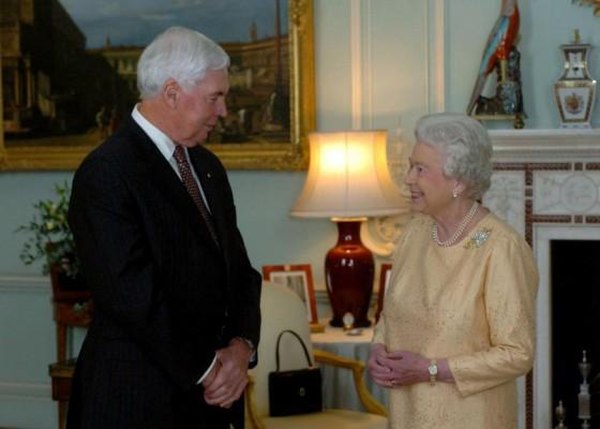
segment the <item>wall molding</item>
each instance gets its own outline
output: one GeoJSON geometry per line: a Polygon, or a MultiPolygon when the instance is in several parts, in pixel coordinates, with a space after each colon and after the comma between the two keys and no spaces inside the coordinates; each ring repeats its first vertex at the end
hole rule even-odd
{"type": "Polygon", "coordinates": [[[50,280],[48,276],[4,275],[0,275],[0,294],[12,294],[16,293],[39,294],[50,294],[50,280]]]}
{"type": "Polygon", "coordinates": [[[441,112],[445,111],[445,98],[446,94],[445,77],[446,72],[445,68],[445,56],[446,48],[445,44],[446,22],[446,11],[444,0],[429,0],[427,4],[426,19],[425,27],[428,42],[427,70],[428,81],[426,91],[427,91],[426,98],[430,112],[441,112]]]}
{"type": "Polygon", "coordinates": [[[40,383],[28,383],[6,382],[0,381],[0,397],[35,400],[44,399],[51,399],[51,384],[49,383],[44,384],[40,383]]]}
{"type": "MultiPolygon", "coordinates": [[[[350,5],[349,21],[350,37],[351,113],[353,129],[373,129],[374,108],[373,91],[373,60],[372,56],[373,36],[373,13],[371,0],[351,0],[350,5]]],[[[425,99],[429,112],[441,112],[445,110],[446,88],[445,82],[446,66],[445,46],[446,22],[446,13],[445,0],[429,0],[425,5],[424,24],[424,36],[427,41],[427,53],[426,66],[427,80],[425,90],[425,99]]]]}
{"type": "Polygon", "coordinates": [[[535,161],[539,162],[560,161],[564,160],[573,161],[586,161],[600,157],[600,129],[564,129],[534,129],[512,130],[490,130],[489,132],[494,148],[493,161],[500,162],[535,161]]]}
{"type": "Polygon", "coordinates": [[[363,2],[360,0],[352,0],[350,4],[349,24],[350,38],[351,86],[351,108],[352,128],[356,130],[363,129],[365,125],[364,117],[371,117],[372,112],[364,112],[364,99],[368,96],[365,86],[365,79],[364,75],[365,67],[364,48],[369,46],[370,41],[370,37],[367,32],[370,28],[363,29],[364,15],[368,16],[370,13],[369,2],[366,2],[366,6],[363,10],[363,2]]]}

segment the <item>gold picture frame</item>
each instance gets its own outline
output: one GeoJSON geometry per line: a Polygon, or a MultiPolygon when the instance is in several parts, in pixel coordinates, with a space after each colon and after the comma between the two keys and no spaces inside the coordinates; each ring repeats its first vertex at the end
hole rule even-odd
{"type": "Polygon", "coordinates": [[[262,268],[263,279],[286,287],[299,296],[305,304],[307,313],[307,321],[312,324],[316,324],[319,322],[318,317],[311,265],[309,264],[293,264],[289,265],[263,265],[262,268]]]}
{"type": "Polygon", "coordinates": [[[325,326],[319,322],[316,301],[312,271],[311,264],[288,264],[284,265],[262,265],[262,272],[264,280],[278,284],[288,288],[299,296],[305,304],[307,312],[307,320],[310,325],[310,329],[312,333],[319,333],[325,331],[325,326]]]}
{"type": "MultiPolygon", "coordinates": [[[[261,142],[245,141],[238,143],[207,143],[206,146],[216,154],[228,169],[249,170],[302,170],[308,167],[308,151],[307,134],[315,128],[315,104],[313,27],[313,0],[288,0],[288,33],[287,38],[289,58],[286,63],[289,68],[289,140],[261,142]]],[[[42,140],[30,139],[23,143],[9,144],[5,138],[4,121],[0,121],[0,171],[29,170],[75,170],[86,154],[100,142],[95,134],[81,134],[48,138],[42,140]]],[[[8,43],[0,43],[0,82],[2,82],[2,47],[8,43]]],[[[0,105],[0,117],[4,118],[3,101],[0,105]]],[[[0,85],[0,101],[2,101],[2,85],[0,85]]]]}

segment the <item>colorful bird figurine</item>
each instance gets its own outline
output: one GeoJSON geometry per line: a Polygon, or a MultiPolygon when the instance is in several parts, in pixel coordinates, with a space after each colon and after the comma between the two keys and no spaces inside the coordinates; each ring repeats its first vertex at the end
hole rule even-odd
{"type": "MultiPolygon", "coordinates": [[[[501,13],[488,37],[486,45],[484,49],[481,62],[476,81],[467,109],[467,114],[474,114],[480,97],[486,81],[489,75],[500,61],[505,63],[518,35],[520,21],[517,0],[502,0],[501,13]]],[[[498,80],[501,81],[507,76],[498,76],[498,80]]],[[[507,70],[505,65],[502,70],[507,70]]]]}

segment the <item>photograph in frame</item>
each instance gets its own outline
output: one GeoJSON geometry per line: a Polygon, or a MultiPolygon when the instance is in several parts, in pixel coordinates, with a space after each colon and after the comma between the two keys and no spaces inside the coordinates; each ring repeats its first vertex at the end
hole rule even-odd
{"type": "Polygon", "coordinates": [[[379,319],[381,312],[383,308],[385,294],[389,285],[391,273],[392,265],[388,263],[382,263],[380,268],[379,287],[377,301],[377,308],[375,318],[376,324],[379,319]]]}
{"type": "Polygon", "coordinates": [[[263,265],[262,270],[264,280],[287,287],[292,291],[297,294],[304,303],[307,310],[307,321],[311,324],[318,324],[318,319],[311,264],[296,264],[294,265],[263,265]]]}
{"type": "Polygon", "coordinates": [[[137,101],[136,68],[140,53],[155,36],[170,26],[184,26],[200,31],[220,44],[230,56],[230,92],[227,100],[229,112],[206,144],[231,169],[303,170],[308,164],[307,133],[314,128],[314,69],[312,0],[222,0],[218,2],[155,0],[141,2],[134,0],[48,0],[44,2],[23,2],[19,0],[3,0],[0,4],[0,18],[3,30],[0,35],[0,75],[2,82],[0,93],[3,120],[0,124],[0,170],[54,170],[75,169],[86,154],[110,135],[137,101]]]}

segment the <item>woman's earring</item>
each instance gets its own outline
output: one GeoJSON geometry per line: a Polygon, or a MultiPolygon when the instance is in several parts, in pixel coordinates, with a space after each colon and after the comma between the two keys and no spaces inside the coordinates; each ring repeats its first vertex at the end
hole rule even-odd
{"type": "Polygon", "coordinates": [[[454,191],[453,189],[452,195],[455,200],[457,198],[459,194],[456,189],[454,191]]]}

